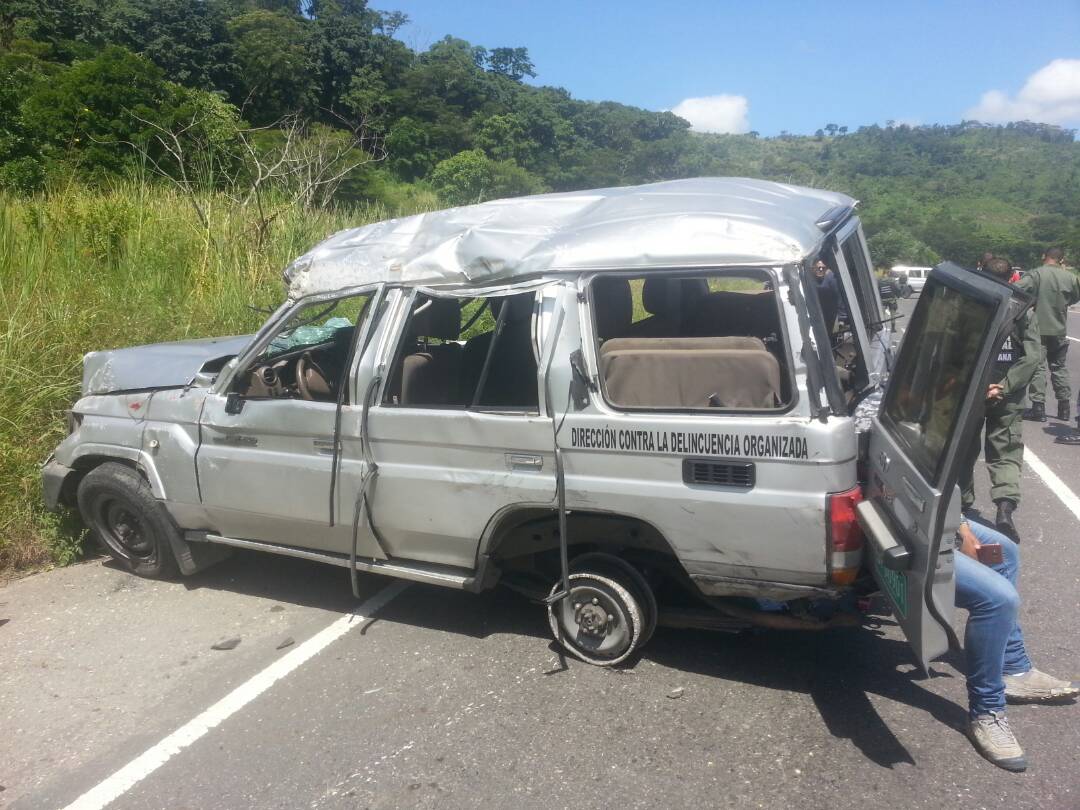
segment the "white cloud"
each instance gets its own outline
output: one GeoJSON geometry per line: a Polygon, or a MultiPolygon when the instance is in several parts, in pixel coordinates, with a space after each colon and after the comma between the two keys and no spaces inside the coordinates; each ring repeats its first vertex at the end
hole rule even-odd
{"type": "Polygon", "coordinates": [[[721,133],[744,133],[750,130],[748,117],[749,103],[746,97],[739,95],[720,94],[712,96],[684,99],[670,111],[690,122],[693,130],[698,132],[721,133]]]}
{"type": "Polygon", "coordinates": [[[1071,124],[1080,123],[1080,59],[1056,59],[1029,76],[1021,90],[1013,97],[999,90],[992,90],[983,94],[978,105],[968,110],[964,117],[990,123],[999,123],[1024,120],[1052,124],[1071,124]]]}

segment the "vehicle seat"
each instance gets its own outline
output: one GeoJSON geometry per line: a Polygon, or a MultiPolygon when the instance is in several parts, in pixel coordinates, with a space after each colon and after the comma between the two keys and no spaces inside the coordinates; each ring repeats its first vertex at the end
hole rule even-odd
{"type": "Polygon", "coordinates": [[[598,341],[602,343],[610,338],[626,337],[632,324],[633,312],[633,300],[629,280],[622,278],[611,278],[601,277],[592,282],[592,292],[591,299],[595,319],[598,341]]]}
{"type": "Polygon", "coordinates": [[[777,408],[782,401],[780,364],[759,339],[737,337],[653,339],[643,338],[611,341],[601,349],[600,362],[607,397],[612,404],[623,407],[678,408],[777,408]]]}
{"type": "Polygon", "coordinates": [[[750,292],[719,291],[709,293],[699,300],[691,316],[689,334],[699,337],[711,337],[740,335],[757,337],[768,342],[768,339],[780,335],[774,291],[750,292]]]}
{"type": "Polygon", "coordinates": [[[459,400],[458,383],[462,362],[462,346],[456,342],[460,329],[460,299],[443,299],[431,298],[421,305],[422,309],[412,319],[406,340],[416,342],[416,350],[404,357],[402,365],[400,403],[407,406],[444,406],[456,404],[459,400]],[[445,341],[439,344],[429,345],[430,338],[445,341]]]}
{"type": "MultiPolygon", "coordinates": [[[[503,306],[508,307],[501,335],[495,346],[484,387],[478,404],[489,407],[526,408],[538,408],[538,385],[536,360],[534,355],[531,325],[535,294],[525,293],[504,298],[490,298],[490,308],[496,323],[503,306]]],[[[494,330],[467,340],[462,357],[462,371],[459,403],[469,407],[475,394],[494,335],[494,330]]]]}
{"type": "Polygon", "coordinates": [[[644,281],[642,289],[642,305],[651,316],[630,325],[628,335],[636,337],[673,337],[687,334],[684,324],[700,300],[708,294],[708,281],[703,278],[670,279],[651,277],[644,281]]]}

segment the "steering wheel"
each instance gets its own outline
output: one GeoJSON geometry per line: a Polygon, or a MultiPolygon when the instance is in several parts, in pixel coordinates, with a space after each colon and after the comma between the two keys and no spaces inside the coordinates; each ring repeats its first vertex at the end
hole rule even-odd
{"type": "Polygon", "coordinates": [[[299,392],[302,398],[309,401],[325,401],[334,399],[333,388],[327,376],[314,359],[311,352],[305,352],[298,358],[296,366],[296,379],[299,392]]]}

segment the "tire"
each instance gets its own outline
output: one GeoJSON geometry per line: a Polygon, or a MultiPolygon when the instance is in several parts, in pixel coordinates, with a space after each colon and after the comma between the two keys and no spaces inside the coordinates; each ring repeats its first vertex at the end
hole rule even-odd
{"type": "MultiPolygon", "coordinates": [[[[610,666],[623,662],[640,647],[644,625],[641,604],[622,583],[596,573],[584,572],[570,575],[571,595],[548,607],[549,624],[554,636],[571,654],[585,662],[600,666],[610,666]]],[[[551,594],[560,590],[561,582],[556,581],[551,594]]]]}
{"type": "Polygon", "coordinates": [[[639,648],[645,645],[652,637],[658,623],[658,605],[653,590],[641,572],[625,559],[603,552],[590,552],[574,558],[570,563],[570,573],[594,571],[619,582],[636,598],[642,608],[643,626],[639,648]]]}
{"type": "Polygon", "coordinates": [[[85,524],[114,559],[129,571],[139,576],[155,579],[169,578],[178,574],[178,567],[172,548],[171,539],[175,539],[179,531],[166,511],[153,495],[148,484],[136,470],[117,462],[106,462],[95,468],[82,479],[77,490],[77,502],[85,524]]]}

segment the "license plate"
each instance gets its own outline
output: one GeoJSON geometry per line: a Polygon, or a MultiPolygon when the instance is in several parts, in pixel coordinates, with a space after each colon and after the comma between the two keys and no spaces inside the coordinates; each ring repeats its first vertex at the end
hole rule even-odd
{"type": "Polygon", "coordinates": [[[879,582],[893,604],[894,608],[901,618],[906,618],[908,609],[907,600],[907,586],[906,575],[902,572],[890,570],[883,565],[879,559],[875,559],[875,565],[879,582]]]}

